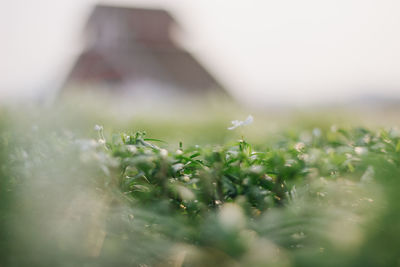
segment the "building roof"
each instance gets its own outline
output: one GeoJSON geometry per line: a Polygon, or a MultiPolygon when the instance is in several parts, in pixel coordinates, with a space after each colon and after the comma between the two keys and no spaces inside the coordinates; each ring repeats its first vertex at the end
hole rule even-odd
{"type": "Polygon", "coordinates": [[[137,42],[144,43],[149,45],[154,44],[171,44],[170,29],[177,24],[172,16],[167,11],[160,9],[151,9],[139,8],[99,5],[94,8],[85,28],[87,33],[93,34],[97,42],[99,38],[104,37],[120,43],[126,41],[132,41],[133,38],[137,42]]]}
{"type": "Polygon", "coordinates": [[[159,84],[163,84],[169,87],[179,88],[187,93],[200,93],[212,90],[221,91],[226,94],[219,82],[189,53],[182,48],[175,44],[170,34],[170,27],[177,24],[171,15],[164,10],[154,9],[132,8],[119,7],[99,5],[95,7],[85,27],[85,34],[87,38],[87,47],[78,58],[68,78],[66,83],[83,84],[111,84],[116,85],[120,84],[133,83],[137,81],[152,80],[159,84]]]}

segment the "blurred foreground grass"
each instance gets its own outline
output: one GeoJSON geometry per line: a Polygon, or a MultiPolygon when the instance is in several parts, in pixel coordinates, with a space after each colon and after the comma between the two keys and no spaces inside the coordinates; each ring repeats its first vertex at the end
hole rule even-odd
{"type": "Polygon", "coordinates": [[[400,266],[400,201],[399,197],[400,131],[394,127],[379,127],[379,123],[393,125],[396,121],[375,120],[344,112],[307,113],[299,114],[266,112],[254,115],[255,122],[245,128],[227,131],[230,120],[246,118],[247,114],[237,108],[198,110],[187,109],[173,112],[157,111],[150,114],[132,114],[115,113],[103,107],[65,106],[54,108],[4,108],[0,113],[0,266],[310,266],[400,266]]]}

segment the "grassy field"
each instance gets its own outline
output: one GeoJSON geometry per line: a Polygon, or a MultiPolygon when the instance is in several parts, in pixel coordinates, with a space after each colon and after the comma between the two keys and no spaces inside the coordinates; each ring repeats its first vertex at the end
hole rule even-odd
{"type": "Polygon", "coordinates": [[[343,111],[306,112],[254,113],[254,123],[228,130],[232,119],[244,120],[249,113],[241,109],[230,107],[223,110],[191,110],[146,114],[122,115],[106,109],[63,106],[58,108],[27,109],[3,108],[0,117],[0,266],[396,266],[400,265],[400,198],[398,192],[400,185],[400,129],[394,127],[397,117],[373,112],[362,115],[343,111]]]}

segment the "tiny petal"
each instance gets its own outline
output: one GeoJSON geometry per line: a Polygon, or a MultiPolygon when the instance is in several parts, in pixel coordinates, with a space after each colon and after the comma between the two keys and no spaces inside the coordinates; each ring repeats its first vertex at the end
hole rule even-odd
{"type": "Polygon", "coordinates": [[[236,120],[232,121],[231,120],[232,126],[227,128],[230,130],[232,130],[240,126],[241,126],[241,125],[243,122],[236,120]]]}
{"type": "Polygon", "coordinates": [[[250,115],[245,119],[247,120],[243,121],[242,125],[246,125],[251,124],[254,120],[253,116],[251,115],[250,115]]]}
{"type": "Polygon", "coordinates": [[[235,120],[231,122],[232,124],[232,126],[227,128],[228,130],[232,130],[238,127],[250,124],[252,123],[254,119],[253,118],[250,114],[244,121],[235,120]]]}

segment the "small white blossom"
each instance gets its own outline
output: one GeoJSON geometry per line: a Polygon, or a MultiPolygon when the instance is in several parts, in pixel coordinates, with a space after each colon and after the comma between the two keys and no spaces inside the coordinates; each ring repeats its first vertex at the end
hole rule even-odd
{"type": "Polygon", "coordinates": [[[128,151],[132,153],[136,153],[137,151],[137,147],[134,145],[127,145],[127,147],[128,151]]]}
{"type": "Polygon", "coordinates": [[[176,163],[178,164],[174,164],[172,167],[175,172],[177,172],[181,170],[184,166],[182,163],[176,163]]]}
{"type": "Polygon", "coordinates": [[[183,181],[188,182],[190,182],[190,177],[188,175],[184,175],[183,177],[183,181]]]}
{"type": "Polygon", "coordinates": [[[103,126],[95,124],[97,125],[94,126],[94,130],[97,131],[99,131],[103,130],[103,126]]]}
{"type": "Polygon", "coordinates": [[[167,157],[168,155],[168,151],[165,149],[160,149],[160,155],[163,157],[167,157]]]}
{"type": "Polygon", "coordinates": [[[303,142],[300,142],[296,143],[294,147],[296,151],[297,150],[299,152],[300,152],[305,148],[305,144],[303,142]]]}
{"type": "Polygon", "coordinates": [[[268,181],[271,182],[273,181],[273,178],[270,176],[266,174],[264,174],[263,178],[268,181]]]}
{"type": "Polygon", "coordinates": [[[250,115],[243,121],[236,120],[232,121],[232,126],[227,128],[229,129],[227,130],[232,130],[238,127],[247,125],[252,123],[253,121],[254,120],[252,115],[250,115]]]}

